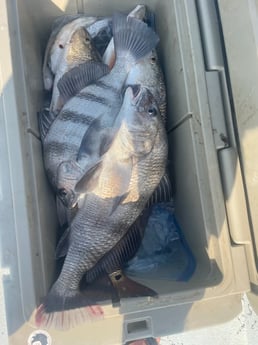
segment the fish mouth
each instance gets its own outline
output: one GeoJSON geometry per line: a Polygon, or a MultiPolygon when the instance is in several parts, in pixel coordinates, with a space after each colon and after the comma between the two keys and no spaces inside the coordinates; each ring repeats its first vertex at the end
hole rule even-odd
{"type": "Polygon", "coordinates": [[[125,90],[124,95],[125,104],[130,107],[131,106],[136,110],[142,102],[142,98],[144,97],[145,91],[145,87],[144,87],[139,84],[135,84],[133,85],[128,85],[125,90]]]}
{"type": "Polygon", "coordinates": [[[141,88],[142,87],[138,84],[134,84],[136,85],[130,85],[131,88],[133,93],[134,98],[135,98],[139,95],[141,88]]]}
{"type": "Polygon", "coordinates": [[[123,92],[123,97],[124,97],[126,92],[130,92],[131,93],[131,97],[135,102],[137,98],[137,96],[139,96],[141,89],[141,85],[139,84],[134,84],[132,85],[127,85],[125,86],[123,91],[122,94],[123,92]]]}

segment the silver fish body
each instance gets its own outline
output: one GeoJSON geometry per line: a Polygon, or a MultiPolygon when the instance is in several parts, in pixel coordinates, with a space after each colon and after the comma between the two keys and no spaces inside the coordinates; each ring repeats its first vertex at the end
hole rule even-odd
{"type": "Polygon", "coordinates": [[[141,88],[139,93],[135,95],[130,86],[125,93],[123,104],[120,110],[125,115],[122,123],[109,149],[102,158],[102,162],[90,176],[79,181],[76,188],[88,190],[82,208],[79,209],[70,226],[69,248],[60,276],[50,291],[44,306],[46,313],[52,312],[55,307],[59,310],[69,308],[73,305],[78,306],[80,297],[79,286],[83,274],[90,269],[109,251],[118,243],[142,211],[153,192],[158,185],[165,171],[167,156],[167,142],[165,130],[155,101],[151,93],[145,88],[141,88]],[[55,299],[56,306],[52,307],[55,299]]]}

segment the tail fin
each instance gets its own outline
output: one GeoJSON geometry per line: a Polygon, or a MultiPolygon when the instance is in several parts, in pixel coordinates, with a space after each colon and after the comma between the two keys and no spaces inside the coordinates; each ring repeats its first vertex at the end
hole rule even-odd
{"type": "MultiPolygon", "coordinates": [[[[112,38],[109,42],[109,43],[104,52],[102,57],[102,61],[107,65],[108,65],[110,69],[112,69],[115,63],[116,55],[115,57],[114,39],[112,38]]],[[[130,17],[138,19],[139,21],[143,21],[145,19],[146,13],[146,6],[144,5],[137,5],[128,15],[127,17],[130,17]]]]}
{"type": "Polygon", "coordinates": [[[103,319],[103,311],[101,307],[97,305],[90,306],[86,307],[60,311],[55,312],[47,313],[44,307],[44,304],[41,304],[38,308],[36,312],[35,319],[35,323],[37,327],[42,328],[47,328],[45,329],[53,328],[62,330],[66,330],[77,326],[82,323],[95,321],[103,319]]]}
{"type": "Polygon", "coordinates": [[[64,329],[68,329],[77,325],[81,323],[102,319],[104,314],[101,306],[96,304],[96,298],[90,298],[89,294],[84,294],[80,292],[73,292],[69,291],[69,294],[65,295],[61,295],[57,293],[54,285],[53,287],[45,298],[43,302],[39,307],[36,312],[35,318],[35,322],[38,327],[53,328],[64,329]]]}
{"type": "Polygon", "coordinates": [[[129,17],[125,15],[119,13],[115,13],[113,17],[113,28],[114,42],[116,53],[117,58],[121,57],[128,56],[128,52],[136,61],[144,57],[153,50],[159,41],[159,38],[157,34],[143,22],[135,18],[129,17]]]}

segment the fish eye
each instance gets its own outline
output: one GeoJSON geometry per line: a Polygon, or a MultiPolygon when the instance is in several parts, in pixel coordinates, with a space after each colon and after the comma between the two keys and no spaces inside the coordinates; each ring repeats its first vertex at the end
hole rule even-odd
{"type": "Polygon", "coordinates": [[[115,274],[115,280],[118,281],[122,278],[122,275],[121,274],[117,274],[116,276],[115,274]]]}
{"type": "Polygon", "coordinates": [[[58,195],[61,197],[66,197],[68,193],[64,188],[60,189],[59,188],[58,195]]]}
{"type": "Polygon", "coordinates": [[[74,197],[74,195],[71,191],[64,189],[66,188],[62,188],[58,190],[58,197],[60,198],[64,205],[70,209],[75,209],[73,208],[77,207],[77,201],[74,197]]]}
{"type": "Polygon", "coordinates": [[[86,37],[85,40],[86,42],[90,42],[90,38],[88,37],[86,37]]]}
{"type": "Polygon", "coordinates": [[[157,111],[155,107],[150,107],[148,110],[148,112],[149,116],[153,116],[157,115],[157,111]]]}
{"type": "Polygon", "coordinates": [[[59,48],[62,49],[64,49],[64,46],[61,44],[59,44],[59,48]]]}

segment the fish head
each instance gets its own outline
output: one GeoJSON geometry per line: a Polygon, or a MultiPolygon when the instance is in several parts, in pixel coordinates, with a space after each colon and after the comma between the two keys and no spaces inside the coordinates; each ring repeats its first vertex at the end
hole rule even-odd
{"type": "Polygon", "coordinates": [[[81,177],[83,173],[81,169],[78,164],[74,161],[64,161],[59,165],[57,173],[57,184],[56,182],[57,190],[57,194],[60,200],[61,200],[65,207],[71,209],[77,206],[80,195],[74,191],[75,186],[78,181],[81,177]]]}
{"type": "Polygon", "coordinates": [[[90,35],[85,27],[81,26],[75,30],[69,37],[58,37],[55,43],[51,49],[50,59],[48,63],[48,68],[52,71],[54,75],[59,71],[65,71],[75,66],[86,61],[91,60],[100,61],[101,59],[97,50],[93,43],[90,35]]]}
{"type": "Polygon", "coordinates": [[[67,53],[67,47],[69,47],[72,35],[77,31],[77,29],[83,26],[86,28],[94,23],[98,19],[95,17],[87,17],[79,15],[71,16],[65,16],[58,20],[54,26],[49,39],[46,50],[46,54],[45,54],[43,70],[48,69],[55,75],[60,68],[60,66],[64,65],[65,63],[64,59],[67,53]]]}
{"type": "Polygon", "coordinates": [[[94,45],[91,37],[85,27],[80,27],[73,33],[69,42],[68,45],[66,60],[68,64],[79,63],[86,62],[84,61],[91,60],[100,61],[100,57],[94,45]]]}
{"type": "Polygon", "coordinates": [[[158,131],[159,131],[161,119],[159,110],[157,104],[153,95],[147,88],[140,85],[129,85],[125,91],[123,105],[126,109],[125,125],[127,130],[126,138],[127,135],[127,142],[131,144],[131,149],[134,150],[135,154],[138,155],[146,154],[150,152],[155,142],[158,131]]]}
{"type": "Polygon", "coordinates": [[[124,96],[124,102],[126,107],[131,108],[127,117],[127,123],[135,123],[137,122],[139,126],[143,126],[147,127],[151,123],[158,123],[160,115],[159,110],[157,104],[153,95],[149,90],[150,89],[140,85],[136,84],[134,85],[129,85],[126,89],[124,96]]]}

